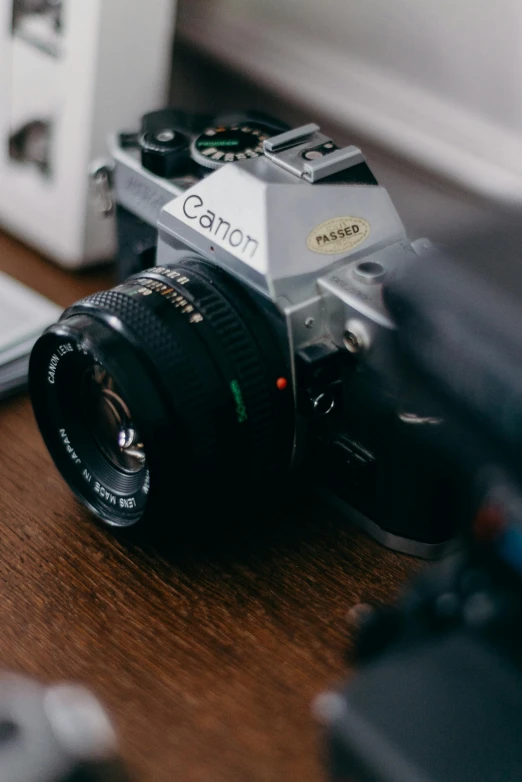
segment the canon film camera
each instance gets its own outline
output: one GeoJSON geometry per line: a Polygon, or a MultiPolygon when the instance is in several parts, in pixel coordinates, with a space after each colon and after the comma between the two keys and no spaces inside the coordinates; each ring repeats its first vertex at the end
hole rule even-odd
{"type": "Polygon", "coordinates": [[[460,476],[460,492],[471,512],[463,517],[463,549],[422,573],[393,607],[357,609],[359,629],[355,640],[356,674],[341,693],[326,693],[317,701],[317,714],[327,725],[330,777],[334,782],[491,782],[515,782],[522,778],[522,633],[522,475],[521,471],[522,373],[522,237],[514,215],[509,230],[499,224],[457,243],[454,265],[441,257],[433,258],[439,272],[435,280],[427,265],[412,268],[388,287],[386,300],[397,324],[400,352],[417,374],[417,385],[438,399],[447,424],[441,445],[460,476]]]}
{"type": "Polygon", "coordinates": [[[40,339],[31,355],[30,384],[36,418],[55,463],[81,501],[110,526],[130,526],[146,515],[172,511],[173,525],[192,526],[203,503],[209,515],[225,516],[239,493],[252,505],[292,479],[300,491],[312,483],[347,516],[383,544],[408,553],[429,557],[439,555],[454,526],[453,514],[447,510],[454,478],[418,437],[418,429],[442,430],[445,422],[420,399],[408,375],[395,360],[394,322],[383,300],[383,287],[409,259],[421,257],[430,247],[426,240],[411,242],[386,190],[379,186],[359,148],[341,148],[312,124],[291,130],[265,115],[193,116],[168,110],[145,115],[140,133],[123,133],[112,141],[113,170],[101,166],[94,174],[104,210],[116,203],[122,269],[135,275],[116,287],[74,304],[40,339]]]}

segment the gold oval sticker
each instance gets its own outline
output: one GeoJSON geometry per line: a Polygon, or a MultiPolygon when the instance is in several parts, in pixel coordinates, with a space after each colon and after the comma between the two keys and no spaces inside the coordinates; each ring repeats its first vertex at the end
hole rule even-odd
{"type": "Polygon", "coordinates": [[[307,237],[307,246],[309,250],[317,253],[330,255],[344,253],[352,250],[366,240],[371,230],[370,224],[362,218],[346,216],[333,218],[318,225],[307,237]]]}

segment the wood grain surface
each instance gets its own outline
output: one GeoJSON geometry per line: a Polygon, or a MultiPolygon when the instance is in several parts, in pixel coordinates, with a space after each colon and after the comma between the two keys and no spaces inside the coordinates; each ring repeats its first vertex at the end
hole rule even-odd
{"type": "MultiPolygon", "coordinates": [[[[4,668],[23,672],[47,681],[76,679],[88,685],[107,704],[121,738],[122,753],[136,780],[160,782],[317,782],[324,778],[320,757],[320,734],[309,709],[314,696],[349,673],[343,655],[349,643],[345,614],[359,599],[386,600],[419,564],[414,560],[384,550],[321,505],[303,507],[298,501],[267,528],[247,529],[233,544],[168,552],[148,542],[126,542],[97,525],[72,496],[48,456],[35,425],[27,396],[0,403],[0,662],[4,668]]],[[[67,274],[8,237],[0,236],[0,267],[65,306],[81,296],[111,284],[111,274],[104,270],[86,274],[67,274]]]]}

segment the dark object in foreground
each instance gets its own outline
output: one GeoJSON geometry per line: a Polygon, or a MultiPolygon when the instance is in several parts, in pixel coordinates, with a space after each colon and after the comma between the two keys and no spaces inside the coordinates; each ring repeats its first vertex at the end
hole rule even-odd
{"type": "Polygon", "coordinates": [[[490,573],[460,559],[439,565],[412,590],[399,606],[392,622],[389,614],[381,618],[378,611],[367,623],[360,636],[360,671],[342,693],[326,693],[317,702],[320,717],[328,726],[330,780],[337,782],[484,782],[495,780],[515,782],[522,778],[522,744],[519,737],[522,720],[522,679],[519,660],[512,656],[519,644],[514,637],[522,618],[518,601],[499,583],[493,583],[490,573]]]}
{"type": "Polygon", "coordinates": [[[512,245],[489,247],[487,240],[473,250],[472,265],[483,269],[480,276],[466,272],[466,251],[454,268],[439,258],[437,279],[424,268],[391,283],[386,299],[398,322],[398,339],[405,360],[416,372],[427,393],[438,399],[448,424],[445,445],[462,477],[462,492],[477,509],[472,522],[464,525],[464,550],[424,573],[393,608],[364,613],[355,647],[360,671],[341,694],[327,693],[317,700],[318,715],[327,725],[330,778],[336,782],[518,782],[522,777],[522,669],[522,496],[520,466],[522,396],[520,378],[522,343],[520,240],[513,236],[512,245]],[[519,260],[507,270],[492,258],[519,260]]]}

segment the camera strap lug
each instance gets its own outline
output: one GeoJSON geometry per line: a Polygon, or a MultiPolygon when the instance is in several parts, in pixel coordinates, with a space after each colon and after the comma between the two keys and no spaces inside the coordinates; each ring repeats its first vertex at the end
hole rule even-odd
{"type": "Polygon", "coordinates": [[[97,160],[90,167],[89,175],[93,196],[99,213],[106,217],[112,215],[115,207],[112,192],[114,165],[108,161],[102,160],[97,160]]]}

